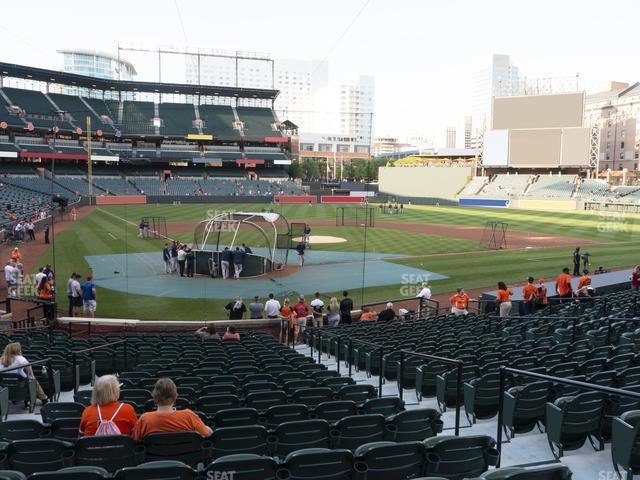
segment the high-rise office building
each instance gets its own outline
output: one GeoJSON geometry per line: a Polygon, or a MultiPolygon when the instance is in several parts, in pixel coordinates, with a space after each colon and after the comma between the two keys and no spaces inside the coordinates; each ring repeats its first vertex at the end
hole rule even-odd
{"type": "Polygon", "coordinates": [[[371,144],[374,118],[375,80],[374,76],[362,75],[352,81],[344,82],[340,84],[340,93],[339,116],[340,125],[339,130],[341,134],[355,138],[359,141],[368,145],[371,144]]]}
{"type": "Polygon", "coordinates": [[[472,138],[471,143],[475,145],[475,140],[484,129],[489,129],[491,125],[491,113],[492,97],[497,96],[508,96],[513,95],[520,89],[520,73],[518,67],[513,64],[509,55],[493,54],[487,63],[473,73],[472,120],[472,138]]]}
{"type": "Polygon", "coordinates": [[[449,149],[455,148],[456,146],[456,127],[454,126],[448,126],[446,129],[445,143],[445,147],[449,149]]]}

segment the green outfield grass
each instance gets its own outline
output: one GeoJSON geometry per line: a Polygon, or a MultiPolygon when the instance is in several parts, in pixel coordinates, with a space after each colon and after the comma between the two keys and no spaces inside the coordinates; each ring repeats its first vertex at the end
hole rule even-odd
{"type": "MultiPolygon", "coordinates": [[[[367,228],[366,237],[366,250],[371,252],[394,253],[413,256],[394,262],[439,273],[450,278],[432,283],[434,293],[449,292],[461,285],[468,289],[490,286],[500,280],[510,283],[522,282],[527,276],[544,277],[555,276],[562,267],[570,263],[571,248],[541,248],[518,251],[480,252],[478,242],[435,235],[430,235],[387,228],[367,228]]],[[[60,234],[39,263],[53,263],[54,247],[57,278],[66,280],[72,270],[87,274],[89,269],[84,257],[88,255],[158,251],[159,259],[163,241],[138,239],[136,225],[143,216],[165,216],[168,222],[197,222],[217,212],[229,210],[253,210],[272,209],[282,214],[290,221],[335,220],[336,207],[331,205],[287,205],[283,206],[220,204],[214,205],[195,204],[191,205],[135,205],[101,207],[60,234]]],[[[602,215],[578,212],[547,212],[501,209],[417,206],[405,206],[405,213],[401,215],[376,214],[376,223],[391,221],[395,222],[482,226],[490,219],[509,223],[509,228],[540,233],[562,235],[599,241],[599,245],[589,245],[593,266],[603,265],[607,268],[627,267],[640,262],[635,252],[640,245],[640,215],[602,215]]],[[[197,300],[140,296],[99,288],[99,315],[122,318],[207,320],[224,318],[223,301],[207,299],[197,300]]],[[[341,236],[348,241],[316,248],[330,250],[359,252],[365,249],[365,229],[360,227],[315,227],[312,234],[341,236]]],[[[402,297],[407,288],[400,277],[395,285],[369,288],[352,292],[356,303],[366,303],[402,297]]],[[[190,243],[194,235],[186,230],[173,236],[170,225],[168,235],[190,243]]],[[[315,291],[313,285],[304,285],[300,293],[309,294],[315,291]]],[[[331,296],[340,292],[322,292],[331,296]]],[[[64,297],[60,308],[66,308],[64,297]]],[[[269,292],[255,292],[264,295],[269,292]]]]}

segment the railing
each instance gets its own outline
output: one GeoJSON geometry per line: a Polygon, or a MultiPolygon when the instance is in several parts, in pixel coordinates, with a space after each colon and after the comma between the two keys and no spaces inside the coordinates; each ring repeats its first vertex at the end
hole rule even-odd
{"type": "Polygon", "coordinates": [[[632,392],[620,389],[563,378],[502,366],[499,370],[500,377],[499,390],[498,421],[497,424],[497,448],[500,454],[496,468],[499,468],[502,455],[503,421],[504,399],[504,395],[506,388],[506,378],[508,373],[550,382],[573,386],[582,389],[606,393],[640,400],[640,393],[632,392]]]}
{"type": "MultiPolygon", "coordinates": [[[[404,360],[405,356],[410,356],[422,358],[429,360],[440,361],[447,364],[455,365],[457,372],[456,401],[455,422],[454,430],[456,436],[459,436],[460,424],[460,413],[462,401],[462,375],[463,361],[405,350],[395,350],[389,353],[400,352],[398,383],[399,393],[399,397],[403,399],[403,391],[402,382],[404,375],[404,360]]],[[[382,397],[382,390],[384,378],[384,355],[385,347],[371,342],[357,339],[349,338],[347,358],[349,370],[347,374],[351,377],[352,373],[353,355],[353,345],[358,344],[368,346],[379,351],[379,374],[378,397],[382,397]]],[[[336,348],[337,352],[336,363],[336,370],[340,374],[340,365],[342,350],[342,339],[340,335],[330,332],[323,332],[320,328],[317,332],[317,339],[318,363],[321,363],[322,353],[322,339],[323,335],[329,337],[336,338],[336,348]]],[[[313,335],[310,339],[311,355],[313,358],[313,335]]]]}
{"type": "Polygon", "coordinates": [[[434,315],[438,315],[440,310],[440,306],[438,301],[430,299],[424,299],[420,297],[408,297],[375,302],[361,305],[361,309],[372,307],[383,310],[389,302],[393,303],[396,309],[404,308],[411,312],[413,311],[416,316],[423,317],[434,315]]]}
{"type": "MultiPolygon", "coordinates": [[[[78,355],[85,354],[94,351],[107,348],[112,348],[115,346],[122,344],[124,345],[124,369],[127,370],[128,354],[127,343],[128,343],[127,339],[118,341],[104,344],[92,347],[77,351],[72,351],[72,368],[73,374],[74,394],[78,392],[77,363],[77,359],[78,355]]],[[[114,353],[113,360],[113,372],[116,373],[116,359],[117,357],[114,353]]]]}

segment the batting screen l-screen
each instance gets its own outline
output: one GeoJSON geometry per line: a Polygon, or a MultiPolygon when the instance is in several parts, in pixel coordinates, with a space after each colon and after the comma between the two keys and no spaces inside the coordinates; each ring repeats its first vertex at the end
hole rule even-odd
{"type": "Polygon", "coordinates": [[[557,94],[507,97],[494,97],[492,112],[492,130],[511,129],[583,127],[584,93],[568,93],[566,94],[557,94]]]}

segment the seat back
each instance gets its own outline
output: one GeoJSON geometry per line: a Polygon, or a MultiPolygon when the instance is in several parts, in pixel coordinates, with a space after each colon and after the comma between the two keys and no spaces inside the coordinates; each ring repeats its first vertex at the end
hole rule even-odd
{"type": "Polygon", "coordinates": [[[265,425],[269,430],[274,429],[279,425],[286,422],[306,420],[309,419],[309,409],[306,405],[300,404],[287,404],[269,407],[260,418],[260,422],[265,425]]]}
{"type": "Polygon", "coordinates": [[[543,419],[545,414],[545,403],[550,399],[552,392],[552,385],[550,382],[542,381],[540,382],[535,382],[522,386],[510,388],[504,396],[504,418],[505,426],[514,433],[521,433],[530,431],[535,426],[537,422],[543,419]]]}
{"type": "Polygon", "coordinates": [[[212,457],[219,458],[228,455],[245,453],[249,454],[264,455],[268,454],[267,442],[268,432],[263,426],[256,425],[252,426],[228,427],[216,429],[210,438],[212,457]]]}
{"type": "Polygon", "coordinates": [[[333,400],[333,392],[331,388],[327,387],[317,387],[294,391],[292,395],[292,399],[294,403],[304,404],[310,407],[314,407],[321,403],[333,400]]]}
{"type": "Polygon", "coordinates": [[[380,398],[374,398],[366,400],[360,409],[362,414],[381,414],[386,417],[397,414],[405,409],[405,402],[398,397],[382,397],[380,398]]]}
{"type": "Polygon", "coordinates": [[[236,408],[234,409],[227,409],[218,411],[213,417],[213,422],[216,428],[243,426],[249,426],[258,424],[259,420],[259,415],[257,410],[253,408],[236,408]]]}
{"type": "Polygon", "coordinates": [[[22,420],[13,420],[2,422],[0,422],[0,436],[2,440],[7,441],[36,439],[49,436],[50,432],[44,425],[36,420],[26,419],[22,420]]]}
{"type": "Polygon", "coordinates": [[[434,409],[425,408],[404,411],[394,416],[387,418],[387,439],[399,442],[421,441],[434,436],[442,432],[443,426],[440,412],[434,409]]]}
{"type": "Polygon", "coordinates": [[[370,414],[368,415],[358,415],[346,417],[337,422],[332,432],[333,445],[337,448],[343,448],[353,450],[366,443],[384,441],[386,429],[385,417],[380,414],[370,414]]]}
{"type": "Polygon", "coordinates": [[[288,455],[278,471],[278,478],[304,479],[343,480],[351,480],[354,460],[353,455],[349,450],[339,449],[332,450],[319,448],[314,448],[295,451],[288,455]]]}
{"type": "Polygon", "coordinates": [[[113,435],[111,436],[97,436],[80,438],[76,443],[75,448],[75,456],[76,464],[80,466],[96,466],[101,467],[111,472],[119,468],[136,465],[142,461],[144,457],[144,447],[136,443],[131,437],[124,435],[113,435]]]}
{"type": "Polygon", "coordinates": [[[278,391],[257,391],[246,396],[245,403],[247,407],[255,409],[261,412],[265,411],[270,407],[278,405],[286,404],[288,398],[285,392],[277,390],[278,391]]]}
{"type": "Polygon", "coordinates": [[[566,466],[561,464],[559,465],[548,465],[526,468],[511,467],[501,468],[487,472],[480,477],[482,480],[570,480],[572,477],[572,471],[566,466]]]}
{"type": "Polygon", "coordinates": [[[44,423],[50,423],[57,418],[81,417],[84,410],[85,406],[76,402],[49,402],[40,409],[41,416],[44,423]]]}
{"type": "MultiPolygon", "coordinates": [[[[84,466],[76,466],[72,467],[67,467],[54,472],[47,472],[35,473],[29,476],[29,480],[103,480],[111,478],[109,472],[100,467],[84,466]]],[[[0,473],[0,480],[5,478],[0,473]]]]}
{"type": "Polygon", "coordinates": [[[363,445],[356,450],[354,468],[356,479],[379,480],[385,480],[393,478],[412,478],[419,477],[423,472],[425,457],[423,445],[419,442],[404,442],[400,443],[388,442],[376,442],[363,445]]]}
{"type": "Polygon", "coordinates": [[[115,480],[195,480],[197,478],[197,472],[190,467],[181,462],[175,461],[165,460],[163,461],[156,461],[145,463],[136,467],[130,467],[121,469],[117,471],[113,478],[115,480]]]}
{"type": "Polygon", "coordinates": [[[237,454],[235,455],[228,455],[215,460],[206,467],[205,473],[208,478],[222,478],[230,472],[233,472],[233,480],[276,480],[277,464],[273,458],[264,456],[249,454],[237,454]]]}
{"type": "Polygon", "coordinates": [[[293,451],[308,448],[330,448],[331,444],[330,439],[330,426],[327,421],[318,419],[301,421],[287,422],[278,426],[269,437],[269,448],[271,453],[275,456],[283,458],[293,451]]]}
{"type": "Polygon", "coordinates": [[[35,440],[17,440],[9,444],[6,451],[8,464],[10,469],[19,471],[27,475],[38,472],[52,471],[67,467],[72,466],[74,462],[74,453],[70,443],[53,439],[39,439],[35,440]]]}
{"type": "Polygon", "coordinates": [[[325,420],[331,423],[335,423],[345,417],[358,414],[357,404],[351,400],[338,400],[336,401],[332,401],[320,403],[315,409],[312,414],[314,418],[317,418],[325,420]]]}
{"type": "Polygon", "coordinates": [[[490,465],[496,465],[500,453],[495,448],[495,442],[490,436],[481,435],[464,437],[440,436],[428,439],[424,443],[426,454],[426,474],[440,475],[450,478],[457,478],[474,477],[486,471],[490,465]]]}

